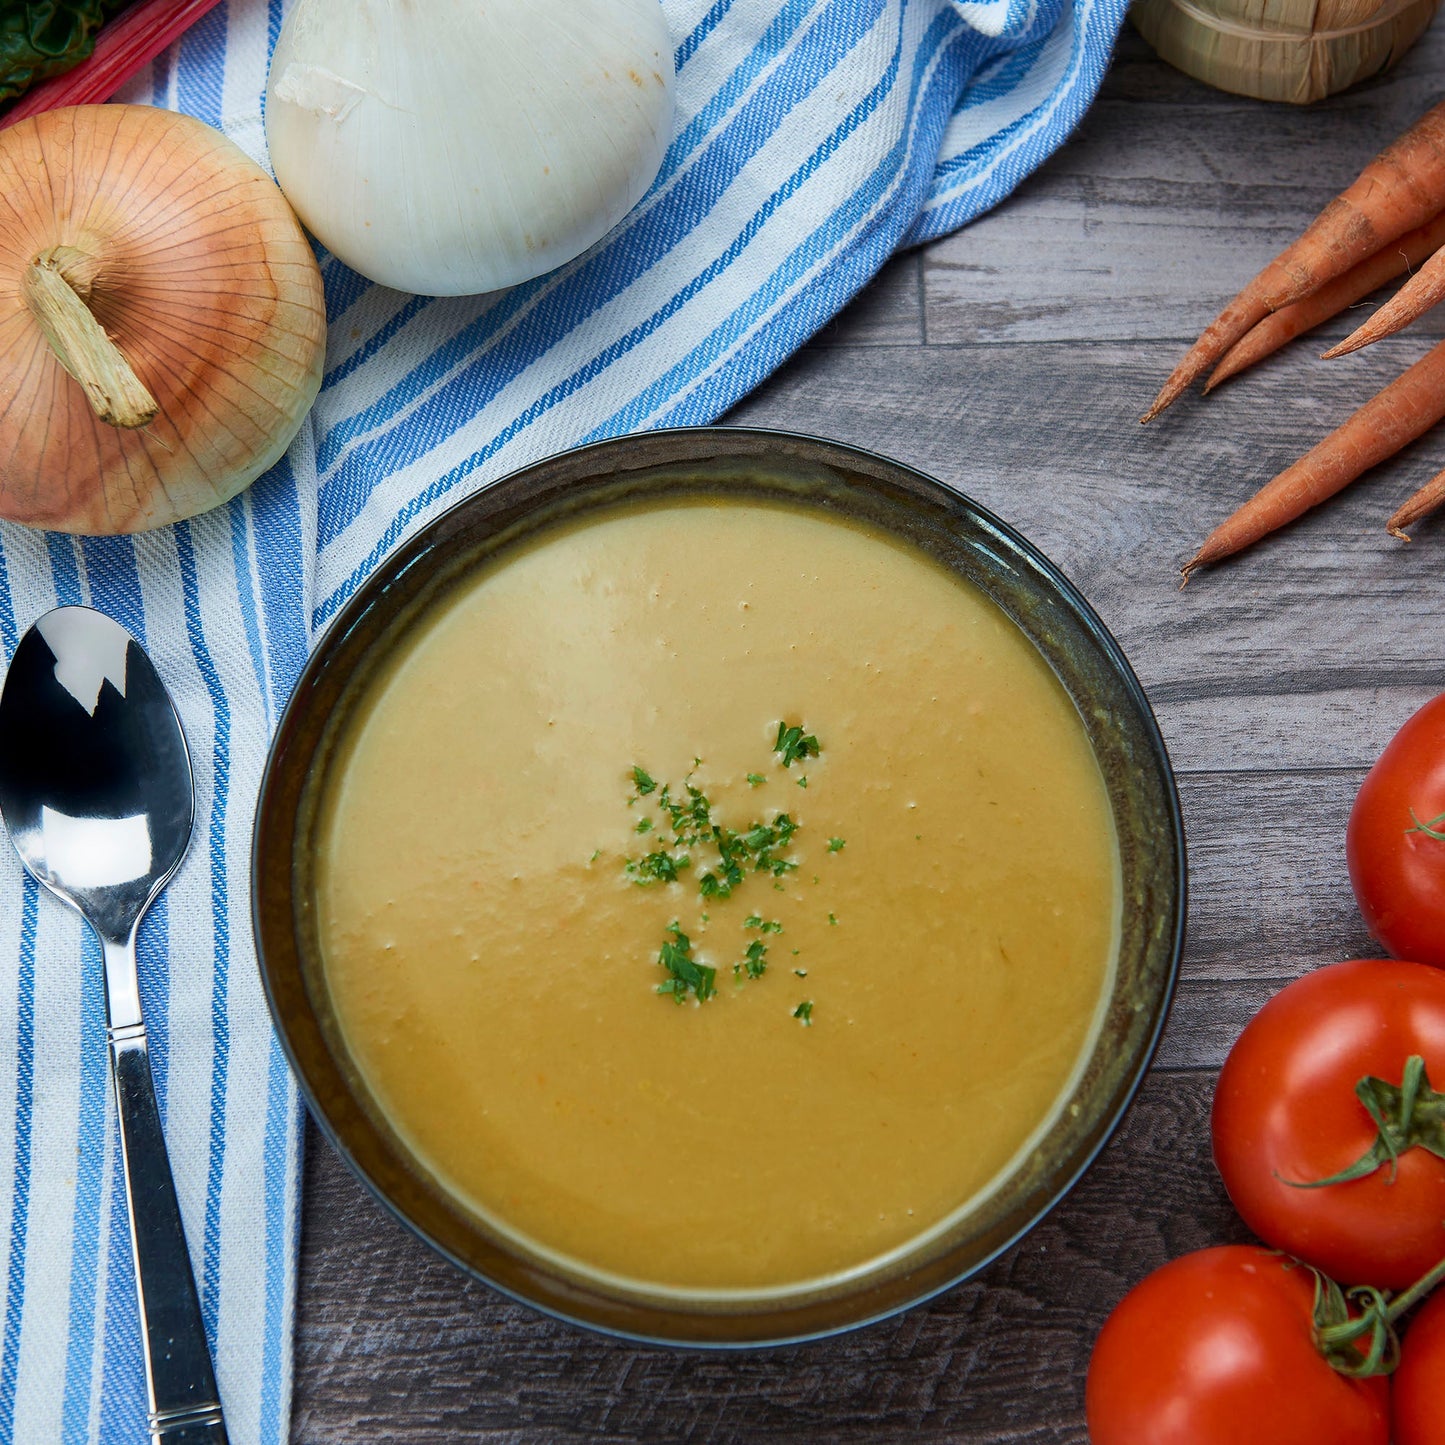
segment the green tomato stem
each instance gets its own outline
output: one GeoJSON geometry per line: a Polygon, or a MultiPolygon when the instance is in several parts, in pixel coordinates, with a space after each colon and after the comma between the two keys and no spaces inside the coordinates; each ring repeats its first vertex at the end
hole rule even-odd
{"type": "Polygon", "coordinates": [[[1445,1277],[1445,1258],[1441,1259],[1425,1276],[1390,1301],[1386,1314],[1387,1321],[1392,1324],[1411,1308],[1425,1298],[1445,1277]]]}
{"type": "Polygon", "coordinates": [[[1445,822],[1445,813],[1438,815],[1427,823],[1422,821],[1411,807],[1410,812],[1413,826],[1405,831],[1406,833],[1419,832],[1437,841],[1445,842],[1445,830],[1441,830],[1445,822]]]}

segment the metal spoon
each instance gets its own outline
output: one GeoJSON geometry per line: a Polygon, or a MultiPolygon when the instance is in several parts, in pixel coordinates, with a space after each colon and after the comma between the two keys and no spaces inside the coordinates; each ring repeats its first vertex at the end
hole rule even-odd
{"type": "Polygon", "coordinates": [[[136,973],[135,940],[142,915],[176,870],[188,846],[193,820],[193,781],[184,735],[168,693],[145,652],[115,621],[87,607],[64,607],[43,615],[20,640],[0,694],[0,813],[23,863],[41,884],[80,913],[102,941],[107,1017],[144,1345],[150,1436],[155,1445],[224,1445],[226,1434],[157,1107],[136,973]]]}

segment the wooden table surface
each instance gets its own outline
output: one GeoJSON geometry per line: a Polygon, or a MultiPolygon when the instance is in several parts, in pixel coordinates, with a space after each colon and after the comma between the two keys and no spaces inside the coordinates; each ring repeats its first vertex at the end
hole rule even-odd
{"type": "Polygon", "coordinates": [[[1445,464],[1445,434],[1425,440],[1281,537],[1178,590],[1178,565],[1218,520],[1444,334],[1440,314],[1357,356],[1326,364],[1308,341],[1206,400],[1192,396],[1145,430],[1136,419],[1179,354],[1227,299],[1390,139],[1445,94],[1445,21],[1388,76],[1310,109],[1263,105],[1209,90],[1166,67],[1127,31],[1100,96],[1073,140],[996,211],[951,237],[893,260],[864,295],[726,421],[816,433],[882,451],[960,487],[1022,530],[1071,575],[1121,642],[1153,702],[1177,770],[1190,850],[1189,938],[1177,1000],[1155,1065],[1118,1134],[1079,1187],[1040,1227],[976,1278],[902,1317],[827,1343],[727,1358],[639,1347],[548,1321],[467,1280],[380,1212],[312,1128],[307,1141],[293,1439],[306,1442],[907,1440],[1084,1442],[1083,1381],[1092,1340],[1111,1306],[1151,1268],[1187,1250],[1244,1237],[1210,1163],[1206,1119],[1217,1068],[1245,1019],[1284,982],[1323,962],[1374,951],[1350,895],[1343,854],[1343,825],[1362,773],[1410,711],[1445,686],[1445,517],[1404,546],[1382,530],[1396,503],[1445,464]]]}

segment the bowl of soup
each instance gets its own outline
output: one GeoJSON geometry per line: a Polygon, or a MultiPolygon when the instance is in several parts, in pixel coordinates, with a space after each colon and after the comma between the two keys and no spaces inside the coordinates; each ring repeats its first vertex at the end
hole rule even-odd
{"type": "Polygon", "coordinates": [[[729,427],[623,437],[547,459],[461,502],[386,559],[319,642],[277,731],[261,793],[254,858],[254,918],[263,979],[281,1040],[320,1128],[379,1200],[446,1257],[507,1294],[567,1320],[636,1338],[703,1347],[778,1344],[853,1327],[914,1304],[978,1270],[1055,1206],[1107,1141],[1146,1070],[1165,1018],[1182,951],[1185,874],[1181,819],[1166,752],[1143,692],[1117,645],[1074,587],[1030,543],[960,493],[891,460],[823,440],[729,427]]]}

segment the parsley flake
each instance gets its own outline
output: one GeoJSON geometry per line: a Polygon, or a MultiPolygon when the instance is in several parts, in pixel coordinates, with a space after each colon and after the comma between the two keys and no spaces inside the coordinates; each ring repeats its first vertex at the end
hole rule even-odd
{"type": "Polygon", "coordinates": [[[645,855],[639,860],[626,860],[624,870],[638,886],[647,886],[655,882],[677,882],[680,871],[690,867],[691,860],[687,854],[674,855],[665,850],[659,850],[645,855]]]}
{"type": "MultiPolygon", "coordinates": [[[[699,902],[729,898],[752,874],[771,878],[774,890],[787,894],[784,881],[800,864],[787,854],[801,826],[788,812],[775,812],[738,830],[715,816],[713,801],[693,780],[703,760],[694,757],[692,768],[678,784],[657,779],[638,763],[631,766],[634,791],[626,800],[630,808],[648,799],[633,827],[634,834],[647,837],[654,850],[622,860],[625,874],[638,886],[677,883],[686,869],[696,873],[699,902]]],[[[701,1004],[716,995],[715,969],[694,959],[691,941],[676,919],[669,926],[656,960],[668,976],[655,990],[681,1004],[690,996],[701,1004]]],[[[786,769],[794,762],[820,756],[819,739],[801,726],[780,722],[774,749],[786,769]]],[[[756,936],[745,947],[743,958],[730,967],[738,983],[761,978],[767,970],[768,941],[756,936]]],[[[783,933],[783,921],[750,912],[742,926],[764,936],[783,933]]],[[[800,1004],[792,1016],[811,1027],[812,1000],[800,1004]]],[[[750,789],[768,781],[762,773],[745,774],[750,789]]],[[[801,769],[793,781],[806,790],[810,779],[801,769]]],[[[840,852],[845,840],[829,839],[828,852],[840,852]]],[[[807,977],[807,969],[795,968],[796,977],[807,977]]],[[[700,914],[702,928],[708,924],[707,911],[700,914]]],[[[601,848],[592,855],[593,862],[603,854],[601,848]]]]}
{"type": "Polygon", "coordinates": [[[668,971],[669,978],[655,989],[658,994],[671,996],[680,1006],[690,992],[701,1004],[716,995],[715,969],[697,962],[692,956],[691,941],[674,919],[667,930],[673,937],[663,942],[657,963],[668,971]]]}
{"type": "Polygon", "coordinates": [[[828,853],[836,853],[842,851],[846,844],[846,840],[840,837],[831,837],[828,841],[828,853]]]}
{"type": "Polygon", "coordinates": [[[790,726],[780,721],[773,751],[781,755],[782,765],[788,769],[794,761],[819,756],[821,749],[816,735],[804,733],[802,726],[790,726]]]}
{"type": "Polygon", "coordinates": [[[753,940],[746,949],[744,962],[740,965],[733,965],[736,973],[740,966],[750,980],[760,978],[766,972],[767,966],[766,958],[767,946],[762,940],[753,940]]]}

